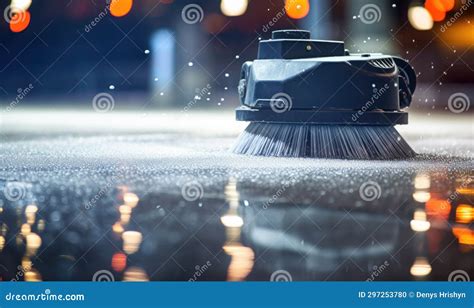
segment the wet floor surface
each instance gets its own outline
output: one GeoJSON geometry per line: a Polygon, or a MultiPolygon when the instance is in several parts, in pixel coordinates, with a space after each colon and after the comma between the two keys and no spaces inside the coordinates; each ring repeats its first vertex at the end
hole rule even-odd
{"type": "MultiPolygon", "coordinates": [[[[52,124],[53,120],[13,129],[2,128],[0,179],[0,279],[5,280],[235,280],[447,280],[454,275],[474,276],[474,229],[473,225],[474,187],[472,121],[463,119],[465,129],[444,130],[438,139],[420,126],[401,132],[420,155],[411,161],[354,161],[248,157],[231,154],[227,151],[236,137],[234,129],[219,129],[219,135],[212,134],[212,129],[157,129],[151,132],[129,131],[126,124],[115,130],[105,130],[87,125],[70,127],[62,131],[52,124]]],[[[194,117],[182,122],[192,126],[194,117]]]]}

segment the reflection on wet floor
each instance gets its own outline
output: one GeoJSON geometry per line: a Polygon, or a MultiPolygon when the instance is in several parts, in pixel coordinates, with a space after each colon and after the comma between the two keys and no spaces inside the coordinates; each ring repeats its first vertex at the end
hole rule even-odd
{"type": "Polygon", "coordinates": [[[254,264],[254,253],[252,249],[241,244],[241,231],[244,223],[243,219],[239,214],[239,207],[240,203],[236,180],[234,178],[230,178],[228,183],[225,188],[225,199],[228,204],[228,210],[221,218],[221,222],[225,227],[226,237],[226,241],[223,247],[224,252],[231,257],[230,263],[228,267],[227,276],[227,280],[232,281],[243,281],[248,276],[252,269],[254,264]]]}
{"type": "Polygon", "coordinates": [[[30,111],[11,114],[2,128],[0,176],[0,280],[122,280],[131,281],[164,280],[189,281],[224,280],[447,280],[454,271],[461,271],[474,280],[474,229],[473,224],[474,172],[471,118],[417,115],[411,125],[402,129],[404,136],[420,155],[414,160],[388,162],[261,158],[237,156],[227,152],[242,127],[234,127],[233,116],[201,114],[196,118],[167,115],[145,118],[133,115],[114,115],[104,118],[96,114],[77,114],[30,111]]]}
{"type": "Polygon", "coordinates": [[[231,281],[254,280],[268,280],[277,271],[283,271],[293,280],[446,280],[452,271],[461,270],[474,278],[474,239],[473,220],[474,175],[469,167],[462,172],[439,168],[432,170],[415,170],[408,168],[401,173],[385,170],[381,178],[371,170],[358,170],[358,178],[340,177],[341,170],[334,169],[329,177],[326,171],[314,174],[283,177],[276,181],[256,181],[246,173],[237,173],[214,180],[211,186],[199,185],[199,177],[192,177],[195,194],[186,196],[183,187],[190,175],[184,175],[173,185],[162,184],[160,190],[152,187],[161,184],[151,179],[145,183],[124,184],[124,178],[111,175],[94,190],[90,185],[71,188],[62,183],[49,183],[45,187],[35,182],[1,181],[0,232],[0,276],[2,280],[101,280],[145,281],[150,280],[227,280],[231,281]],[[107,272],[106,278],[94,274],[107,272]]]}

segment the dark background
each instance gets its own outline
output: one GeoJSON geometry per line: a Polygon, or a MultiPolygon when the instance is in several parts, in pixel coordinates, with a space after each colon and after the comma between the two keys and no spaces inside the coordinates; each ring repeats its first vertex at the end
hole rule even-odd
{"type": "MultiPolygon", "coordinates": [[[[362,0],[348,1],[310,0],[311,11],[305,18],[297,20],[284,16],[267,32],[262,28],[284,8],[284,1],[273,0],[263,1],[249,0],[246,12],[238,17],[224,16],[220,8],[220,0],[206,1],[154,1],[150,0],[136,1],[129,15],[119,18],[108,14],[89,31],[85,29],[106,7],[106,0],[34,0],[30,8],[31,22],[28,28],[20,33],[12,33],[7,22],[0,21],[0,100],[3,105],[9,104],[21,90],[32,84],[33,88],[21,102],[23,106],[50,104],[66,106],[90,105],[91,97],[100,92],[109,92],[125,107],[145,106],[149,108],[181,107],[194,98],[195,93],[209,85],[211,90],[207,100],[202,99],[197,107],[237,106],[236,89],[240,67],[244,61],[255,59],[259,38],[269,38],[271,30],[290,28],[310,29],[314,38],[344,40],[350,52],[372,51],[400,55],[411,61],[419,76],[419,87],[415,95],[413,107],[445,111],[448,97],[455,92],[467,93],[471,98],[474,66],[472,7],[446,31],[441,32],[441,26],[460,9],[463,1],[458,0],[454,9],[447,13],[445,21],[435,22],[432,30],[420,31],[414,29],[407,17],[409,7],[424,1],[375,1],[382,13],[380,21],[369,25],[362,23],[357,16],[360,8],[371,1],[362,0]],[[191,3],[200,5],[204,12],[202,21],[194,24],[186,24],[180,16],[184,6],[191,3]],[[154,61],[168,61],[173,73],[169,82],[154,79],[161,74],[160,67],[153,68],[154,61]],[[165,57],[160,51],[160,43],[173,45],[172,59],[165,57]],[[170,42],[153,41],[153,36],[159,33],[171,34],[170,42]]],[[[10,1],[2,1],[3,9],[10,1]]]]}

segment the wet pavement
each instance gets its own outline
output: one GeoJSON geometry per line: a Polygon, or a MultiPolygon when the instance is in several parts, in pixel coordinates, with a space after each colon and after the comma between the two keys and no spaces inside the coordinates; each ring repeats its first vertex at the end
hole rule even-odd
{"type": "Polygon", "coordinates": [[[408,161],[354,161],[249,157],[232,154],[228,151],[241,127],[235,125],[231,113],[183,115],[131,115],[127,113],[102,115],[76,114],[68,120],[65,113],[25,112],[3,118],[0,148],[0,280],[233,280],[445,280],[468,276],[474,279],[474,236],[473,215],[474,198],[473,123],[469,117],[461,116],[448,121],[419,116],[413,125],[400,130],[420,156],[408,161]]]}

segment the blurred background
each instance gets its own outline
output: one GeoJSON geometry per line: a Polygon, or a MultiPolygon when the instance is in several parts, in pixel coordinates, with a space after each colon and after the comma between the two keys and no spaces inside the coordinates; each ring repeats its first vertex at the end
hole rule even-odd
{"type": "Polygon", "coordinates": [[[204,1],[162,0],[6,0],[1,2],[0,38],[0,280],[16,279],[17,272],[24,274],[24,280],[90,280],[106,270],[112,279],[135,280],[188,280],[209,261],[214,267],[200,278],[206,280],[268,280],[281,270],[288,270],[295,280],[367,280],[431,280],[450,280],[460,272],[465,280],[474,278],[474,200],[473,136],[474,58],[473,0],[208,0],[204,1]],[[379,52],[406,57],[417,71],[418,84],[410,110],[410,124],[398,129],[420,156],[410,161],[373,161],[305,160],[249,157],[230,154],[228,150],[245,124],[233,120],[233,110],[238,104],[237,86],[242,63],[256,58],[259,39],[269,39],[273,30],[291,28],[308,29],[315,39],[343,40],[350,53],[379,52]],[[382,197],[371,204],[361,196],[361,187],[374,182],[382,197]],[[187,189],[199,192],[191,199],[186,195],[187,189]]]}
{"type": "Polygon", "coordinates": [[[4,16],[0,23],[0,100],[4,110],[10,111],[21,106],[42,106],[49,105],[91,108],[91,103],[97,95],[114,102],[114,109],[150,110],[176,108],[188,110],[193,109],[234,107],[238,105],[236,88],[242,63],[255,58],[259,40],[269,38],[273,30],[289,28],[309,29],[315,39],[344,40],[346,48],[353,52],[381,52],[401,56],[409,60],[418,73],[419,83],[412,108],[432,111],[449,111],[448,100],[455,94],[461,98],[461,111],[468,111],[473,92],[474,68],[474,36],[472,0],[419,0],[407,1],[383,0],[379,1],[355,0],[348,1],[320,0],[217,0],[205,1],[141,0],[9,0],[3,2],[4,16]]]}

